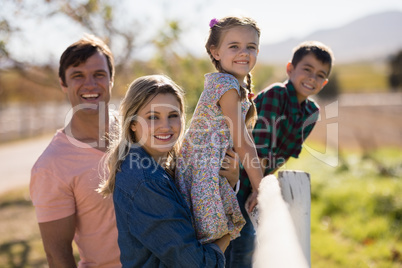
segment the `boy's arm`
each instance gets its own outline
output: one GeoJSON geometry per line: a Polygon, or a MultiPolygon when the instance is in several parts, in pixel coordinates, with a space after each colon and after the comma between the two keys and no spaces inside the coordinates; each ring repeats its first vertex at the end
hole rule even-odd
{"type": "MultiPolygon", "coordinates": [[[[268,162],[266,158],[260,158],[261,163],[262,167],[262,171],[264,175],[265,173],[268,168],[267,165],[268,165],[267,161],[268,162]]],[[[270,173],[265,175],[273,174],[279,169],[287,162],[289,158],[286,158],[283,162],[274,169],[269,172],[270,173]]]]}

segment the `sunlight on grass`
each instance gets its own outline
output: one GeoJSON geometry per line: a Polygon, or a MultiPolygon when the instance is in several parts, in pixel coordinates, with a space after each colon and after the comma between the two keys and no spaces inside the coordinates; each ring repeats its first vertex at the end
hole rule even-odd
{"type": "MultiPolygon", "coordinates": [[[[286,165],[286,169],[294,169],[303,170],[310,173],[312,186],[311,237],[311,245],[312,267],[402,267],[402,175],[401,170],[402,156],[399,149],[384,148],[375,151],[363,154],[356,152],[341,153],[338,167],[331,167],[305,150],[304,149],[299,159],[293,159],[286,165]]],[[[313,144],[318,148],[323,145],[313,144]]]]}

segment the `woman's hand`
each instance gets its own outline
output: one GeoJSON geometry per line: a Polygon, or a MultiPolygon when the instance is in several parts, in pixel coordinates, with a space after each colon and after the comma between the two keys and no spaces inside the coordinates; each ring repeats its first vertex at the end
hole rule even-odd
{"type": "Polygon", "coordinates": [[[237,153],[232,150],[234,149],[228,149],[226,153],[225,158],[223,159],[221,167],[219,173],[220,176],[225,177],[228,181],[231,187],[234,188],[237,183],[239,179],[239,157],[237,153]]]}
{"type": "Polygon", "coordinates": [[[231,235],[227,234],[226,235],[215,241],[213,243],[217,245],[222,251],[224,253],[230,242],[230,236],[231,235]]]}

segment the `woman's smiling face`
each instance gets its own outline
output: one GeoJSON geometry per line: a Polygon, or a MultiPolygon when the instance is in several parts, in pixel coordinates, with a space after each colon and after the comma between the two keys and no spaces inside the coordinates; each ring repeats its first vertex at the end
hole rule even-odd
{"type": "Polygon", "coordinates": [[[176,143],[180,135],[182,126],[181,117],[180,104],[175,95],[168,93],[161,93],[156,96],[138,111],[137,117],[131,126],[131,130],[135,133],[135,138],[139,145],[147,151],[158,163],[162,163],[166,158],[168,153],[176,143]]]}

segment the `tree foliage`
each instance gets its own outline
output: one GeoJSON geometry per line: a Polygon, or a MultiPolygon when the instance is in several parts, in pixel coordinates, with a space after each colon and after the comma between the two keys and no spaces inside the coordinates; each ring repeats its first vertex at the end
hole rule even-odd
{"type": "MultiPolygon", "coordinates": [[[[204,57],[196,57],[186,50],[180,41],[184,32],[181,20],[171,19],[166,19],[163,25],[154,34],[150,34],[148,21],[140,22],[129,16],[122,16],[121,6],[114,0],[5,0],[11,10],[12,16],[6,16],[0,23],[0,82],[0,93],[1,101],[16,100],[24,101],[37,100],[60,100],[60,93],[57,74],[57,63],[54,59],[50,62],[41,66],[35,66],[31,63],[18,60],[9,50],[10,39],[18,35],[20,30],[14,19],[18,17],[20,21],[26,18],[41,18],[50,23],[55,19],[62,17],[67,23],[68,27],[74,27],[78,25],[83,31],[101,37],[111,48],[115,57],[116,71],[113,96],[118,98],[124,95],[128,85],[136,78],[143,75],[156,74],[166,74],[185,90],[189,116],[193,112],[203,88],[204,74],[215,70],[206,53],[204,57]],[[151,57],[142,59],[139,48],[153,48],[151,57]],[[53,94],[52,90],[57,93],[53,94]]],[[[266,85],[266,81],[272,76],[272,68],[261,67],[262,71],[253,76],[253,81],[257,92],[266,85]]],[[[43,42],[55,42],[48,39],[43,42]]]]}
{"type": "Polygon", "coordinates": [[[318,94],[317,96],[321,98],[321,99],[330,100],[336,99],[340,93],[340,87],[338,79],[338,73],[333,71],[329,78],[329,80],[327,84],[318,94]]]}
{"type": "MultiPolygon", "coordinates": [[[[18,30],[16,21],[22,21],[28,18],[32,18],[49,21],[52,24],[53,19],[63,17],[67,26],[78,25],[85,32],[96,35],[102,39],[113,49],[115,44],[118,48],[114,54],[117,67],[125,65],[129,60],[133,58],[133,53],[137,45],[137,37],[140,36],[141,26],[139,22],[134,18],[126,17],[122,20],[121,15],[116,14],[115,1],[111,0],[23,0],[16,1],[4,0],[8,2],[8,7],[13,16],[0,21],[0,39],[0,53],[8,57],[9,65],[18,66],[20,65],[10,53],[7,47],[10,36],[17,34],[18,30]]],[[[52,42],[52,40],[43,40],[45,41],[52,42]]],[[[29,64],[24,62],[23,65],[29,64]]]]}
{"type": "Polygon", "coordinates": [[[198,101],[198,99],[203,89],[204,74],[213,71],[213,66],[208,58],[197,58],[183,48],[180,43],[181,36],[183,32],[178,21],[176,20],[168,20],[165,24],[156,34],[153,40],[156,48],[156,52],[149,63],[150,68],[152,69],[154,73],[162,73],[167,75],[170,77],[186,91],[187,114],[191,116],[198,101]]]}
{"type": "MultiPolygon", "coordinates": [[[[20,33],[19,23],[29,19],[40,20],[45,20],[51,22],[57,17],[63,17],[67,22],[67,26],[77,25],[83,29],[83,31],[97,36],[104,40],[116,53],[114,53],[117,74],[123,71],[133,58],[134,51],[137,46],[136,41],[141,28],[135,19],[125,19],[126,25],[119,24],[114,7],[115,1],[111,0],[22,0],[15,1],[11,0],[4,0],[4,6],[6,7],[2,12],[4,16],[0,20],[0,79],[10,81],[12,76],[14,82],[20,83],[19,89],[24,84],[36,85],[22,90],[15,90],[16,85],[5,84],[5,82],[0,83],[0,95],[2,103],[12,100],[18,100],[23,101],[25,96],[39,93],[45,101],[47,96],[55,101],[54,94],[47,94],[47,91],[56,88],[58,91],[59,85],[57,75],[57,62],[48,62],[38,66],[26,60],[21,60],[10,52],[10,41],[12,38],[24,40],[20,33]],[[38,72],[38,67],[42,67],[42,72],[38,72]],[[31,89],[35,87],[35,92],[31,89]]],[[[43,42],[55,42],[48,39],[43,42]]],[[[57,92],[56,99],[59,99],[57,92]]]]}

